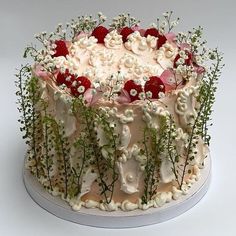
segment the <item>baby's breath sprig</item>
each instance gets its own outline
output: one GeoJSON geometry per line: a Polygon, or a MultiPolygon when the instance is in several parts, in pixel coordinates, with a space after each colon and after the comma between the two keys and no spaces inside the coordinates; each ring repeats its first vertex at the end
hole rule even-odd
{"type": "Polygon", "coordinates": [[[181,188],[183,183],[183,182],[186,171],[190,161],[194,159],[197,153],[196,147],[200,136],[203,140],[209,147],[210,141],[210,136],[208,133],[208,129],[209,125],[210,117],[212,113],[212,107],[214,103],[215,99],[215,94],[218,80],[221,74],[221,70],[224,65],[222,63],[223,58],[221,54],[220,54],[216,48],[210,53],[209,58],[214,61],[208,72],[204,76],[197,100],[198,103],[196,108],[197,114],[194,120],[193,124],[189,124],[190,131],[189,133],[187,149],[186,154],[186,158],[184,163],[182,175],[181,180],[181,188]]]}
{"type": "Polygon", "coordinates": [[[156,26],[160,33],[164,34],[167,33],[171,32],[175,26],[176,27],[178,25],[180,18],[178,18],[174,20],[171,19],[173,14],[173,11],[168,12],[168,11],[164,13],[163,14],[164,19],[157,18],[157,24],[156,26]]]}
{"type": "Polygon", "coordinates": [[[108,78],[107,79],[105,84],[102,85],[110,89],[105,93],[104,92],[104,97],[108,99],[109,100],[113,100],[117,98],[118,94],[120,91],[122,87],[124,82],[124,78],[120,71],[117,71],[119,72],[113,74],[108,78]]]}
{"type": "Polygon", "coordinates": [[[197,98],[198,103],[202,105],[201,106],[199,110],[201,111],[200,116],[200,121],[198,124],[200,132],[200,134],[205,142],[208,146],[210,143],[210,136],[208,133],[208,127],[212,125],[213,124],[209,124],[209,123],[213,110],[212,108],[215,101],[215,95],[219,78],[221,74],[221,71],[224,66],[222,63],[223,58],[222,54],[217,50],[219,49],[215,49],[208,52],[208,56],[211,61],[213,61],[213,63],[204,75],[201,85],[198,97],[197,98]]]}
{"type": "Polygon", "coordinates": [[[156,191],[160,181],[159,170],[161,162],[160,157],[160,151],[161,145],[157,145],[161,143],[162,137],[163,136],[158,137],[158,131],[154,128],[149,127],[145,127],[143,134],[144,136],[143,142],[144,148],[145,149],[141,149],[141,154],[146,156],[145,170],[144,179],[144,190],[143,194],[141,198],[143,204],[147,204],[148,201],[152,200],[152,199],[156,193],[156,191]]]}
{"type": "Polygon", "coordinates": [[[77,197],[81,192],[82,182],[82,178],[88,168],[89,165],[90,167],[89,163],[91,160],[92,155],[91,150],[87,141],[87,137],[86,133],[82,132],[81,133],[79,137],[78,137],[74,143],[74,146],[79,152],[78,160],[80,160],[76,165],[72,167],[72,176],[75,180],[72,181],[69,192],[72,197],[77,197]]]}
{"type": "Polygon", "coordinates": [[[36,45],[30,44],[32,45],[27,46],[24,51],[23,58],[28,58],[26,57],[31,56],[35,62],[37,60],[38,50],[36,49],[36,45]]]}
{"type": "Polygon", "coordinates": [[[44,33],[36,35],[35,34],[36,39],[37,39],[42,43],[44,47],[42,49],[38,50],[36,46],[32,44],[26,47],[23,56],[24,58],[28,58],[30,56],[36,64],[41,65],[43,69],[49,73],[50,73],[55,70],[55,65],[52,56],[55,52],[56,45],[51,41],[48,39],[46,39],[46,34],[44,31],[44,33]]]}
{"type": "MultiPolygon", "coordinates": [[[[175,139],[176,140],[177,133],[176,135],[176,127],[172,116],[170,115],[165,117],[164,117],[162,123],[163,121],[163,135],[165,139],[166,148],[167,154],[167,158],[171,161],[172,167],[172,171],[175,177],[175,180],[179,188],[181,185],[179,178],[179,171],[177,167],[178,161],[179,163],[180,156],[177,150],[175,139]]],[[[164,149],[165,151],[165,146],[164,149]]]]}
{"type": "Polygon", "coordinates": [[[100,188],[100,193],[105,203],[109,204],[111,201],[113,196],[115,184],[118,179],[118,175],[116,167],[116,163],[118,155],[117,143],[118,137],[114,131],[114,127],[112,126],[107,118],[107,114],[105,114],[102,110],[91,107],[86,106],[83,100],[79,98],[75,98],[72,103],[72,113],[77,117],[79,116],[80,121],[84,126],[84,130],[81,132],[85,134],[85,139],[87,147],[88,147],[87,151],[90,156],[90,164],[96,167],[98,175],[97,181],[100,188]],[[99,146],[98,138],[96,128],[98,124],[102,130],[108,141],[103,147],[99,146]],[[102,148],[108,150],[106,158],[104,156],[102,152],[102,148]],[[110,174],[112,179],[107,178],[110,174]]]}
{"type": "Polygon", "coordinates": [[[144,139],[143,141],[144,149],[141,150],[141,153],[145,155],[147,159],[145,167],[144,184],[144,192],[142,198],[142,202],[146,203],[154,197],[160,181],[160,167],[162,162],[161,158],[168,158],[172,165],[172,171],[175,177],[175,181],[177,182],[178,186],[180,186],[179,175],[177,168],[177,164],[179,160],[179,154],[178,154],[175,141],[176,137],[176,128],[173,119],[169,114],[165,116],[160,116],[160,125],[158,131],[156,128],[146,127],[144,130],[144,139]]]}
{"type": "Polygon", "coordinates": [[[93,29],[102,24],[106,21],[106,16],[104,16],[100,11],[98,14],[98,18],[96,19],[91,16],[79,16],[78,18],[70,20],[72,21],[66,24],[68,30],[69,29],[71,36],[72,41],[74,41],[78,35],[82,32],[88,33],[92,31],[93,29]]]}
{"type": "Polygon", "coordinates": [[[31,168],[32,172],[39,178],[41,173],[40,158],[40,148],[41,150],[40,144],[42,136],[41,133],[41,120],[40,111],[36,108],[40,100],[40,92],[39,94],[40,89],[38,83],[38,78],[32,77],[31,68],[27,65],[22,67],[17,75],[16,74],[17,79],[16,83],[17,89],[16,95],[18,96],[17,104],[19,105],[18,110],[22,114],[19,120],[21,125],[20,130],[24,133],[23,138],[25,139],[28,146],[27,155],[28,153],[28,159],[32,165],[31,168]]]}
{"type": "Polygon", "coordinates": [[[50,138],[52,139],[53,147],[58,157],[58,163],[59,167],[58,167],[60,171],[59,176],[60,177],[59,181],[63,183],[63,189],[61,189],[61,192],[65,195],[63,196],[66,200],[68,196],[69,186],[70,188],[69,182],[72,175],[71,173],[72,171],[70,163],[70,146],[68,138],[65,135],[65,131],[63,125],[59,122],[58,122],[50,115],[49,115],[43,119],[45,120],[45,121],[48,125],[50,130],[51,129],[52,130],[52,134],[50,138]]]}
{"type": "Polygon", "coordinates": [[[44,187],[50,190],[51,191],[53,191],[52,178],[53,180],[53,170],[54,160],[53,162],[54,156],[53,143],[51,138],[50,138],[52,135],[52,129],[50,129],[50,126],[47,121],[48,113],[47,108],[48,110],[48,102],[42,99],[40,101],[43,112],[42,112],[43,132],[44,139],[43,144],[43,149],[42,154],[41,161],[45,174],[45,179],[49,180],[48,181],[47,183],[44,183],[44,187]]]}
{"type": "Polygon", "coordinates": [[[202,56],[204,56],[206,51],[205,46],[207,42],[205,41],[207,40],[202,40],[203,30],[204,29],[200,26],[197,28],[193,28],[193,30],[186,33],[181,32],[177,34],[176,38],[178,43],[181,44],[185,43],[191,46],[191,52],[192,52],[197,55],[202,56]]]}
{"type": "Polygon", "coordinates": [[[141,21],[137,20],[128,13],[124,14],[119,14],[117,17],[113,18],[112,22],[109,26],[114,29],[118,29],[122,28],[126,26],[130,28],[134,26],[138,26],[140,22],[141,21]]]}
{"type": "Polygon", "coordinates": [[[57,39],[59,39],[66,40],[66,36],[67,32],[66,29],[64,29],[62,24],[60,22],[57,26],[55,31],[54,32],[56,33],[51,32],[49,35],[49,37],[51,37],[55,35],[56,37],[57,35],[57,39]]]}

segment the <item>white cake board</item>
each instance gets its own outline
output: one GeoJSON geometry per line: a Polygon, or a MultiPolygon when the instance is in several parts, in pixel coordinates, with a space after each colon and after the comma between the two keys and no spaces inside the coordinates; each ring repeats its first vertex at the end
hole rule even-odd
{"type": "Polygon", "coordinates": [[[205,162],[205,168],[201,170],[201,178],[192,186],[187,195],[183,195],[177,200],[173,200],[160,208],[151,208],[145,211],[139,209],[129,212],[125,212],[120,210],[112,212],[102,211],[98,209],[93,209],[81,208],[79,212],[73,211],[67,202],[65,202],[59,197],[55,197],[45,191],[41,184],[37,180],[29,171],[24,168],[23,171],[23,177],[26,188],[29,194],[36,203],[49,212],[60,218],[76,223],[84,225],[107,228],[122,228],[137,227],[159,223],[166,221],[183,213],[191,208],[200,201],[207,191],[210,183],[211,175],[211,160],[209,154],[205,162]]]}

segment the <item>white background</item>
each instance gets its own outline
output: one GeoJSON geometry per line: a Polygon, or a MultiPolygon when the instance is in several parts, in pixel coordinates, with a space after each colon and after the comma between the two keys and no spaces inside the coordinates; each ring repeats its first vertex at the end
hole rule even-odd
{"type": "Polygon", "coordinates": [[[154,1],[146,0],[138,0],[134,1],[128,0],[87,0],[59,1],[33,0],[29,1],[25,0],[0,0],[0,130],[0,236],[23,235],[59,235],[85,235],[119,235],[123,234],[136,235],[179,235],[183,236],[188,235],[194,236],[217,235],[232,236],[236,235],[236,181],[235,132],[236,72],[235,54],[236,34],[236,5],[234,0],[215,1],[207,0],[171,0],[158,0],[154,1]],[[213,160],[213,173],[211,186],[207,194],[201,202],[183,215],[161,224],[133,229],[116,230],[100,229],[78,225],[59,219],[48,213],[33,202],[26,192],[22,180],[22,166],[26,146],[22,140],[17,121],[19,115],[15,103],[16,99],[15,95],[14,78],[15,69],[25,62],[22,56],[24,47],[33,40],[33,34],[44,30],[51,32],[59,21],[64,23],[79,15],[88,14],[94,14],[101,11],[110,18],[120,13],[127,12],[141,20],[143,26],[147,26],[166,10],[174,10],[176,17],[180,16],[182,21],[176,30],[185,31],[199,25],[203,25],[205,32],[205,37],[208,41],[211,48],[217,46],[225,53],[224,60],[226,66],[219,84],[213,118],[214,125],[212,129],[211,155],[213,160]]]}

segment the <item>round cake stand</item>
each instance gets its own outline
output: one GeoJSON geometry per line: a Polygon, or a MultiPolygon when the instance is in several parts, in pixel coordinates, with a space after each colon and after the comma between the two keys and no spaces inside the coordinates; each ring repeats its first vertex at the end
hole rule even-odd
{"type": "Polygon", "coordinates": [[[87,209],[82,207],[78,212],[72,210],[68,203],[64,202],[60,197],[55,197],[45,191],[41,184],[37,180],[29,171],[24,168],[23,171],[23,175],[25,186],[29,194],[36,203],[49,212],[60,218],[76,223],[91,226],[107,228],[121,228],[136,227],[159,223],[168,220],[181,214],[193,207],[206,193],[210,184],[211,170],[211,160],[209,155],[205,162],[205,168],[201,170],[201,177],[197,182],[193,184],[187,195],[183,195],[177,200],[173,200],[170,202],[159,208],[151,208],[147,210],[137,210],[126,212],[120,210],[112,212],[102,211],[98,209],[87,209]]]}

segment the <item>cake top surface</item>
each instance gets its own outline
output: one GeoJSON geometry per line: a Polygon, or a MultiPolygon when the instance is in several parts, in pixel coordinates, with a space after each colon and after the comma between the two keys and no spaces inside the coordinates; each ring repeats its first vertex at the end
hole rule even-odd
{"type": "Polygon", "coordinates": [[[81,17],[67,24],[68,31],[72,34],[67,38],[67,31],[63,29],[61,23],[58,26],[55,33],[48,34],[44,32],[35,36],[43,45],[43,49],[37,50],[31,47],[26,48],[26,54],[31,53],[35,62],[33,69],[34,74],[48,83],[51,83],[55,89],[62,91],[75,97],[83,97],[87,103],[93,104],[99,100],[104,101],[123,103],[136,103],[142,100],[157,100],[185,86],[190,82],[202,76],[205,71],[205,67],[203,63],[204,55],[199,52],[199,46],[204,52],[204,43],[200,44],[201,32],[202,28],[194,29],[192,33],[188,35],[182,33],[176,34],[172,32],[173,27],[177,24],[179,19],[171,21],[171,12],[164,14],[164,19],[162,23],[158,21],[158,25],[153,24],[145,29],[139,26],[139,22],[128,14],[123,14],[113,19],[112,24],[108,27],[103,26],[106,17],[99,13],[98,19],[94,20],[90,17],[81,17]]]}

